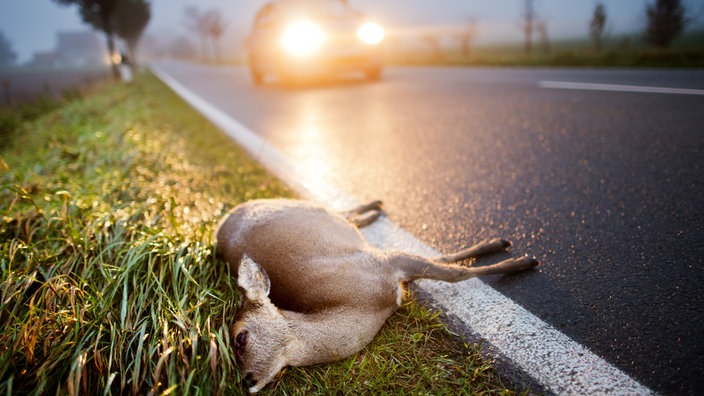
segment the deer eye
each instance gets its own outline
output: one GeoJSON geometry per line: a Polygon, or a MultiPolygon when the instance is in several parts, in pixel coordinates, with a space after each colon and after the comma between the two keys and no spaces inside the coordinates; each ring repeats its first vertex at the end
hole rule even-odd
{"type": "Polygon", "coordinates": [[[237,334],[234,345],[235,349],[236,356],[240,356],[244,353],[247,341],[248,332],[247,331],[243,331],[238,334],[237,334]]]}

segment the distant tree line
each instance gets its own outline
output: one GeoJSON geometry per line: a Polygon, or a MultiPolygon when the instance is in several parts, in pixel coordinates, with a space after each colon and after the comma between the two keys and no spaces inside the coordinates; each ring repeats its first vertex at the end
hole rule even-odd
{"type": "MultiPolygon", "coordinates": [[[[646,23],[644,33],[644,40],[648,43],[661,48],[668,48],[674,39],[682,33],[687,23],[685,10],[680,0],[656,0],[655,3],[646,3],[646,23]]],[[[534,0],[524,0],[521,28],[524,32],[525,44],[525,52],[529,54],[532,52],[532,38],[534,30],[539,34],[545,48],[547,41],[546,23],[538,17],[534,5],[534,0]]],[[[606,33],[607,18],[605,6],[601,2],[597,2],[589,25],[589,35],[597,52],[602,49],[606,33]]]]}
{"type": "MultiPolygon", "coordinates": [[[[655,3],[646,3],[645,14],[645,26],[643,32],[643,40],[647,43],[662,48],[668,48],[672,43],[684,30],[687,24],[691,22],[680,0],[655,0],[655,3]]],[[[522,32],[524,40],[524,52],[529,55],[534,51],[534,37],[537,36],[543,52],[548,53],[550,49],[550,41],[548,36],[547,21],[541,18],[536,8],[537,0],[522,0],[522,8],[518,27],[522,32]]],[[[602,2],[596,2],[588,27],[589,36],[595,50],[601,52],[608,35],[608,20],[606,8],[602,2]]],[[[466,27],[453,35],[459,40],[462,56],[468,56],[473,42],[477,35],[477,20],[471,17],[466,27]]],[[[425,32],[419,37],[432,50],[432,56],[437,59],[442,57],[440,46],[441,35],[433,32],[425,32]]]]}
{"type": "Polygon", "coordinates": [[[14,51],[10,42],[2,31],[0,31],[0,68],[3,67],[12,66],[17,59],[17,55],[14,51]]]}
{"type": "MultiPolygon", "coordinates": [[[[655,3],[650,3],[646,4],[645,16],[646,18],[643,38],[646,43],[662,48],[668,48],[674,40],[682,33],[688,22],[684,8],[679,0],[656,0],[655,3]]],[[[601,2],[596,4],[592,18],[589,25],[590,36],[595,48],[598,52],[602,49],[605,36],[605,30],[607,17],[605,7],[601,2]]]]}

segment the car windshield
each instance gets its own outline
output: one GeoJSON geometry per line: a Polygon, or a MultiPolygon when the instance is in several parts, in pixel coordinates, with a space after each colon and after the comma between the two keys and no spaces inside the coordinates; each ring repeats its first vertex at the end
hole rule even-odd
{"type": "Polygon", "coordinates": [[[281,12],[288,15],[304,14],[318,18],[333,18],[346,17],[357,13],[342,1],[330,0],[286,0],[279,3],[279,7],[281,12]]]}

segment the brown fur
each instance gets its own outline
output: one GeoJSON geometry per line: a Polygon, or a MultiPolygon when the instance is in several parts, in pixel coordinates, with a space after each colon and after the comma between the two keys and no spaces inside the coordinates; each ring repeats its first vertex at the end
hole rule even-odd
{"type": "Polygon", "coordinates": [[[338,214],[308,202],[289,200],[258,200],[240,205],[225,217],[217,232],[218,250],[238,275],[238,284],[245,291],[246,301],[232,329],[241,368],[254,385],[248,389],[253,393],[265,386],[285,365],[298,366],[330,362],[352,355],[369,343],[387,319],[400,306],[402,294],[401,283],[421,278],[428,278],[454,282],[485,274],[513,272],[534,267],[538,262],[527,258],[511,259],[491,266],[470,268],[449,263],[505,249],[510,244],[498,239],[478,245],[454,254],[431,259],[399,252],[387,252],[369,246],[356,228],[373,222],[381,213],[380,202],[376,201],[343,214],[338,214]]]}

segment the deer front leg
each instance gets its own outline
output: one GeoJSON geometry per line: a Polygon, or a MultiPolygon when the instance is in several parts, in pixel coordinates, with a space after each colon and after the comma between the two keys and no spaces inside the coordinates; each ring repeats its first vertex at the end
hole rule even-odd
{"type": "Polygon", "coordinates": [[[466,267],[455,264],[449,264],[418,256],[405,253],[396,253],[391,256],[389,260],[393,268],[397,269],[400,276],[400,281],[411,281],[419,279],[431,279],[449,282],[456,282],[483,275],[504,274],[512,273],[536,267],[539,263],[535,258],[531,258],[526,256],[522,257],[509,259],[493,265],[474,267],[466,267]]]}

